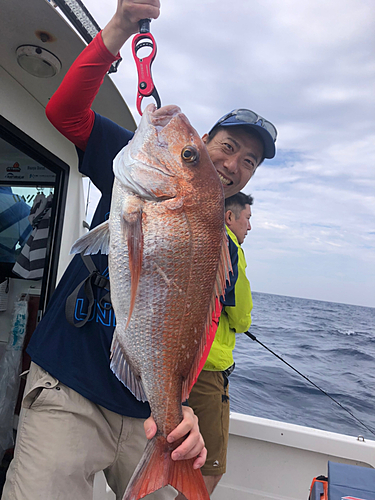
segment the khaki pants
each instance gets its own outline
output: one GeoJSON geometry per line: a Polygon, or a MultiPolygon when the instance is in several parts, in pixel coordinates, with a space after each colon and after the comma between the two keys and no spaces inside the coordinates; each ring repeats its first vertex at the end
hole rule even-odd
{"type": "MultiPolygon", "coordinates": [[[[18,430],[15,452],[15,457],[11,463],[2,495],[2,500],[93,500],[93,481],[95,473],[103,470],[108,483],[116,495],[116,500],[121,500],[129,480],[142,454],[147,440],[143,428],[144,420],[121,416],[91,402],[63,384],[38,366],[32,363],[26,386],[18,430]]],[[[175,498],[175,490],[167,487],[147,497],[154,500],[168,500],[175,498]]]]}
{"type": "Polygon", "coordinates": [[[230,412],[228,379],[220,372],[208,371],[202,370],[196,382],[191,391],[188,402],[190,406],[199,420],[199,427],[207,449],[207,458],[205,464],[201,469],[203,476],[212,476],[224,474],[226,471],[227,449],[228,445],[230,412]]]}

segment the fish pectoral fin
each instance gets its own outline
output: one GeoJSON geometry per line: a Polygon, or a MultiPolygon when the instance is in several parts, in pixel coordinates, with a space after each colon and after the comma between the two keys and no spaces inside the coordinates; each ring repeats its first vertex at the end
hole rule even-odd
{"type": "Polygon", "coordinates": [[[110,237],[109,228],[109,221],[107,220],[90,231],[75,241],[70,251],[70,254],[75,254],[82,253],[85,255],[96,254],[100,251],[103,255],[104,254],[108,255],[109,251],[109,241],[110,237]]]}
{"type": "Polygon", "coordinates": [[[195,361],[188,377],[183,381],[182,392],[182,401],[188,398],[192,387],[195,383],[204,364],[207,359],[210,350],[215,336],[220,315],[222,308],[220,297],[225,295],[226,281],[230,282],[230,273],[232,270],[231,260],[228,245],[228,238],[224,230],[220,256],[213,294],[206,321],[205,330],[195,361]]]}
{"type": "Polygon", "coordinates": [[[113,372],[116,376],[132,393],[139,401],[146,402],[147,398],[140,378],[134,375],[129,364],[124,357],[122,350],[117,338],[115,331],[112,343],[111,350],[111,360],[110,367],[113,372]]]}
{"type": "Polygon", "coordinates": [[[126,328],[129,324],[134,307],[141,273],[143,256],[143,241],[142,218],[142,211],[143,203],[134,196],[135,200],[130,204],[128,200],[123,209],[122,217],[123,225],[123,235],[128,247],[129,265],[131,280],[131,288],[130,303],[126,328]]]}

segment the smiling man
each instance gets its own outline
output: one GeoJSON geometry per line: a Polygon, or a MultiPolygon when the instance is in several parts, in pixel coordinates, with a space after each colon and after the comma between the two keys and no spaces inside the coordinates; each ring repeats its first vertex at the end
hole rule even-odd
{"type": "Polygon", "coordinates": [[[255,172],[257,168],[265,158],[272,159],[275,155],[275,144],[277,132],[273,124],[248,109],[236,109],[225,115],[216,123],[209,133],[204,135],[202,139],[205,143],[211,159],[215,166],[223,185],[225,196],[227,198],[239,192],[248,182],[255,172]]]}

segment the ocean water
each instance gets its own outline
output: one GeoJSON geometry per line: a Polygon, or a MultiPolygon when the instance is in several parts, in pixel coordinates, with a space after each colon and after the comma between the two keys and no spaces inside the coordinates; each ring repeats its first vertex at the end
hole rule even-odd
{"type": "Polygon", "coordinates": [[[375,308],[363,307],[253,292],[254,306],[250,331],[261,342],[280,356],[340,403],[374,431],[374,435],[326,396],[256,342],[244,335],[238,335],[234,354],[236,369],[230,377],[230,389],[231,411],[307,426],[354,436],[362,435],[375,441],[375,308]]]}

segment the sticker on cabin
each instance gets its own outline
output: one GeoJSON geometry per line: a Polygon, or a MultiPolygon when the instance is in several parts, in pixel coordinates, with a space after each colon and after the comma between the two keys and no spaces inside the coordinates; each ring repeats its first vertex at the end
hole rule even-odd
{"type": "Polygon", "coordinates": [[[27,163],[18,162],[0,161],[0,180],[12,181],[16,182],[22,180],[30,182],[54,183],[56,176],[56,174],[42,165],[37,164],[33,164],[31,159],[27,159],[27,163]]]}
{"type": "Polygon", "coordinates": [[[7,167],[6,170],[8,172],[20,172],[21,170],[20,166],[18,162],[16,162],[11,166],[7,167]]]}

